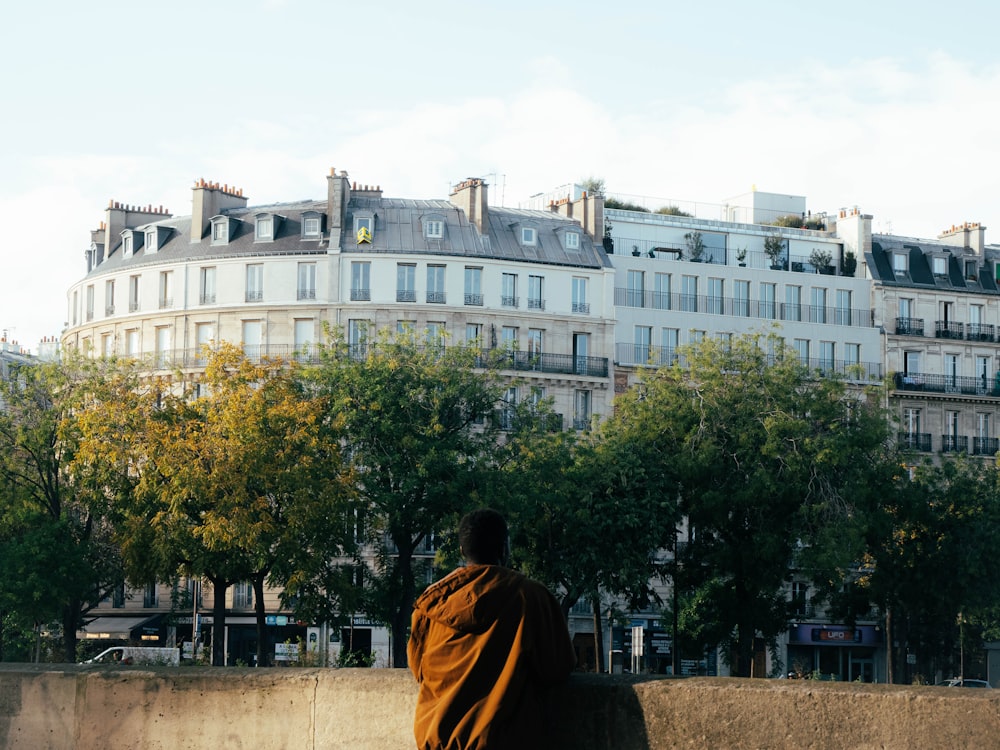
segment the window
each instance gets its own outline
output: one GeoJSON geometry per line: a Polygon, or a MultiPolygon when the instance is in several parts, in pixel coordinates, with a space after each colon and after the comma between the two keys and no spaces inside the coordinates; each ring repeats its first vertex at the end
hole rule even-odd
{"type": "Polygon", "coordinates": [[[986,393],[990,383],[989,366],[991,357],[980,355],[975,356],[975,374],[977,378],[977,393],[981,394],[986,393]]]}
{"type": "Polygon", "coordinates": [[[512,350],[517,349],[518,343],[518,331],[517,327],[503,326],[501,330],[501,345],[506,349],[512,350]]]}
{"type": "Polygon", "coordinates": [[[108,279],[105,284],[105,315],[110,316],[114,315],[115,309],[114,299],[115,283],[114,279],[108,279]]]}
{"type": "Polygon", "coordinates": [[[583,277],[573,277],[572,282],[572,312],[579,313],[589,314],[590,310],[588,299],[588,279],[583,277]]]}
{"type": "Polygon", "coordinates": [[[398,302],[416,302],[415,283],[415,274],[416,266],[412,264],[397,264],[397,293],[396,298],[398,302]]]}
{"type": "Polygon", "coordinates": [[[671,276],[667,273],[654,272],[653,308],[657,309],[666,310],[671,308],[671,301],[670,297],[671,287],[671,276]]]}
{"type": "Polygon", "coordinates": [[[959,434],[960,426],[960,412],[956,411],[945,411],[945,433],[942,437],[942,451],[949,452],[957,452],[965,449],[967,441],[962,440],[959,434]]]}
{"type": "Polygon", "coordinates": [[[432,239],[438,239],[443,238],[444,229],[444,225],[443,221],[434,219],[436,220],[427,220],[425,223],[425,237],[432,239]]]}
{"type": "Polygon", "coordinates": [[[125,605],[125,587],[124,583],[116,585],[111,595],[112,605],[113,608],[123,608],[125,605]]]}
{"type": "Polygon", "coordinates": [[[846,343],[844,346],[844,362],[846,366],[859,365],[860,363],[860,344],[854,343],[846,343]]]}
{"type": "Polygon", "coordinates": [[[943,277],[947,275],[947,258],[938,256],[940,257],[933,257],[932,262],[932,270],[934,275],[943,277]]]}
{"type": "Polygon", "coordinates": [[[263,300],[263,264],[248,264],[246,267],[246,291],[245,302],[258,302],[263,300]]]}
{"type": "Polygon", "coordinates": [[[527,341],[528,353],[531,355],[539,355],[542,353],[543,337],[543,331],[540,329],[528,329],[527,341]]]}
{"type": "Polygon", "coordinates": [[[133,252],[133,238],[130,232],[123,235],[122,243],[123,251],[123,257],[127,258],[132,256],[133,252]]]}
{"type": "Polygon", "coordinates": [[[801,617],[807,615],[807,592],[808,588],[806,583],[797,581],[792,583],[791,598],[791,610],[793,615],[801,617]]]}
{"type": "Polygon", "coordinates": [[[743,280],[736,280],[734,283],[734,299],[733,314],[746,317],[750,316],[750,282],[743,280]]]}
{"type": "Polygon", "coordinates": [[[72,297],[71,310],[72,308],[72,322],[75,326],[78,322],[78,292],[74,290],[72,297]]]}
{"type": "Polygon", "coordinates": [[[482,283],[482,268],[476,267],[466,267],[464,281],[465,291],[464,293],[465,297],[464,301],[466,305],[474,305],[483,306],[482,283]]]}
{"type": "Polygon", "coordinates": [[[706,332],[703,330],[690,330],[689,333],[689,343],[694,344],[699,344],[705,340],[706,332]]]}
{"type": "Polygon", "coordinates": [[[145,232],[144,244],[146,253],[153,253],[157,251],[157,233],[156,229],[150,229],[145,232]]]}
{"type": "Polygon", "coordinates": [[[205,353],[206,349],[210,349],[214,338],[214,325],[211,323],[197,323],[195,327],[197,351],[197,358],[198,364],[203,365],[205,362],[205,353]]]}
{"type": "Polygon", "coordinates": [[[675,363],[677,359],[676,351],[679,345],[679,329],[673,328],[663,328],[661,338],[661,345],[663,350],[660,359],[656,364],[663,365],[669,365],[675,363]]]}
{"type": "Polygon", "coordinates": [[[518,307],[517,286],[517,274],[503,273],[501,280],[501,304],[505,307],[518,307]]]}
{"type": "Polygon", "coordinates": [[[990,438],[990,413],[979,413],[975,416],[977,421],[976,428],[976,435],[980,438],[990,438]]]}
{"type": "Polygon", "coordinates": [[[513,429],[516,410],[516,405],[518,401],[518,395],[517,388],[512,386],[507,389],[502,399],[502,404],[500,412],[500,428],[504,430],[509,430],[513,429]]]}
{"type": "Polygon", "coordinates": [[[233,609],[249,609],[253,607],[253,588],[251,582],[241,582],[233,584],[233,609]]]}
{"type": "Polygon", "coordinates": [[[143,606],[149,608],[158,606],[158,586],[155,581],[145,585],[143,595],[143,606]]]}
{"type": "Polygon", "coordinates": [[[722,314],[724,307],[723,301],[724,299],[724,286],[723,279],[719,278],[708,278],[708,287],[707,312],[714,314],[722,314]]]}
{"type": "Polygon", "coordinates": [[[367,352],[368,335],[370,326],[369,321],[353,319],[348,321],[348,343],[350,356],[355,359],[360,359],[366,356],[367,352]]]}
{"type": "Polygon", "coordinates": [[[297,300],[316,300],[316,263],[312,262],[298,263],[298,273],[297,300]]]}
{"type": "Polygon", "coordinates": [[[945,378],[945,385],[946,391],[957,392],[959,388],[958,382],[958,378],[960,374],[960,367],[959,356],[955,354],[945,354],[944,358],[945,378]]]}
{"type": "Polygon", "coordinates": [[[580,246],[580,234],[577,232],[566,232],[564,236],[565,238],[565,246],[567,250],[579,250],[580,246]]]}
{"type": "Polygon", "coordinates": [[[587,390],[576,390],[574,397],[574,428],[578,430],[583,430],[588,429],[590,425],[591,409],[591,391],[587,390]]]}
{"type": "Polygon", "coordinates": [[[85,314],[86,321],[92,321],[94,317],[94,302],[95,294],[94,285],[88,285],[86,288],[86,305],[85,314]]]}
{"type": "Polygon", "coordinates": [[[827,322],[826,302],[827,298],[827,290],[824,288],[814,288],[811,291],[811,309],[810,322],[823,323],[827,322]]]}
{"type": "Polygon", "coordinates": [[[801,321],[801,287],[790,285],[786,287],[786,302],[783,319],[790,321],[801,321]]]}
{"type": "Polygon", "coordinates": [[[908,435],[915,436],[919,434],[921,429],[921,410],[914,408],[906,408],[904,411],[904,420],[903,425],[908,435]]]}
{"type": "Polygon", "coordinates": [[[978,279],[978,271],[977,266],[975,261],[965,261],[965,275],[966,279],[974,281],[978,279]]]}
{"type": "Polygon", "coordinates": [[[575,370],[576,374],[589,374],[589,334],[583,333],[573,333],[573,353],[575,364],[575,370]]]}
{"type": "Polygon", "coordinates": [[[101,355],[106,358],[110,357],[114,354],[113,347],[114,339],[112,335],[108,333],[101,335],[101,355]]]}
{"type": "Polygon", "coordinates": [[[835,367],[835,343],[830,341],[821,341],[819,345],[819,367],[826,373],[832,372],[835,367]]]}
{"type": "Polygon", "coordinates": [[[626,306],[631,307],[643,307],[644,295],[644,272],[640,270],[628,270],[627,275],[626,306]]]}
{"type": "Polygon", "coordinates": [[[528,308],[538,310],[544,310],[543,283],[543,277],[535,275],[529,275],[528,308]]]}
{"type": "Polygon", "coordinates": [[[836,297],[835,323],[839,325],[851,325],[852,292],[849,290],[837,290],[836,297]]]}
{"type": "Polygon", "coordinates": [[[199,304],[214,304],[216,301],[216,286],[215,282],[216,276],[216,267],[201,267],[199,273],[199,304]]]}
{"type": "Polygon", "coordinates": [[[128,329],[125,334],[125,352],[126,356],[133,357],[137,356],[141,352],[140,345],[139,329],[128,329]]]}
{"type": "Polygon", "coordinates": [[[300,360],[308,360],[312,355],[314,350],[315,340],[315,332],[316,328],[314,319],[296,319],[294,322],[294,345],[297,356],[300,360]]]}
{"type": "Polygon", "coordinates": [[[155,328],[155,356],[156,366],[162,368],[170,364],[171,350],[172,342],[171,329],[168,325],[155,328]]]}
{"type": "Polygon", "coordinates": [[[809,339],[795,339],[793,345],[800,361],[807,365],[809,364],[809,339]]]}
{"type": "Polygon", "coordinates": [[[242,323],[242,346],[245,356],[252,361],[258,361],[263,353],[263,329],[262,322],[258,320],[249,320],[242,323]]]}
{"type": "Polygon", "coordinates": [[[224,244],[228,242],[229,225],[228,220],[224,218],[220,218],[212,221],[212,244],[224,244]]]}
{"type": "Polygon", "coordinates": [[[534,246],[536,243],[536,230],[532,227],[522,227],[520,232],[521,240],[521,244],[527,246],[534,246]]]}
{"type": "Polygon", "coordinates": [[[776,319],[776,285],[773,283],[761,283],[760,292],[760,316],[767,319],[776,319]]]}
{"type": "Polygon", "coordinates": [[[446,324],[443,322],[428,322],[426,340],[429,347],[440,349],[444,349],[446,338],[446,324]]]}
{"type": "Polygon", "coordinates": [[[445,266],[441,265],[427,265],[427,284],[426,301],[429,303],[438,303],[442,304],[446,302],[445,283],[445,266]]]}
{"type": "Polygon", "coordinates": [[[682,278],[681,301],[681,311],[696,312],[698,308],[698,302],[697,298],[698,292],[698,277],[685,274],[682,278]]]}
{"type": "Polygon", "coordinates": [[[915,351],[905,351],[903,360],[904,368],[904,375],[916,375],[921,373],[920,365],[919,361],[920,357],[920,353],[915,351]]]}
{"type": "Polygon", "coordinates": [[[466,342],[468,346],[472,346],[478,348],[483,345],[482,334],[482,325],[477,323],[468,323],[466,326],[466,342]]]}
{"type": "Polygon", "coordinates": [[[173,271],[162,271],[159,275],[159,309],[168,309],[173,307],[173,286],[172,281],[173,271]]]}
{"type": "Polygon", "coordinates": [[[322,227],[322,216],[313,212],[304,212],[302,216],[302,239],[317,239],[321,237],[322,227]]]}
{"type": "Polygon", "coordinates": [[[901,252],[893,253],[893,265],[894,271],[897,275],[902,274],[906,274],[908,270],[908,254],[901,252]]]}
{"type": "Polygon", "coordinates": [[[273,231],[274,221],[272,217],[268,216],[260,216],[256,218],[255,237],[256,241],[268,241],[273,240],[274,235],[273,231]]]}
{"type": "Polygon", "coordinates": [[[134,275],[129,277],[129,312],[135,312],[139,310],[140,302],[140,276],[134,275]]]}
{"type": "Polygon", "coordinates": [[[351,266],[351,286],[350,299],[354,301],[370,301],[371,297],[370,284],[370,262],[366,261],[352,261],[351,266]]]}
{"type": "Polygon", "coordinates": [[[634,331],[634,339],[633,362],[637,364],[645,364],[650,363],[652,339],[652,328],[645,326],[635,326],[634,331]]]}
{"type": "Polygon", "coordinates": [[[367,243],[371,244],[373,235],[373,221],[372,217],[360,216],[355,216],[355,232],[357,244],[367,243]]]}

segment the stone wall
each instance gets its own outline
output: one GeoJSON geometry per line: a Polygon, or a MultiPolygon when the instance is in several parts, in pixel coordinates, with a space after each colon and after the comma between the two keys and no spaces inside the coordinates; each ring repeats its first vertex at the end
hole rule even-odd
{"type": "MultiPolygon", "coordinates": [[[[412,749],[411,723],[416,691],[411,675],[403,670],[153,668],[74,666],[49,670],[31,665],[0,665],[0,746],[11,749],[90,750],[221,750],[249,748],[256,750],[394,750],[412,749]]],[[[1000,691],[724,678],[661,679],[575,674],[568,685],[552,695],[551,715],[555,737],[544,748],[586,750],[647,750],[663,748],[752,748],[837,749],[953,747],[994,747],[1000,734],[1000,691]]]]}

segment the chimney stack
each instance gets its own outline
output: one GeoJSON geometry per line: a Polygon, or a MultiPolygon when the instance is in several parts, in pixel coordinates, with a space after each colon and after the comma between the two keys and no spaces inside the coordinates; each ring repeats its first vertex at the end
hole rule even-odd
{"type": "Polygon", "coordinates": [[[231,186],[208,182],[200,178],[193,186],[193,194],[190,241],[194,243],[202,241],[206,234],[211,223],[211,218],[221,213],[225,210],[235,208],[246,208],[248,199],[243,194],[242,190],[231,186]]]}
{"type": "Polygon", "coordinates": [[[488,234],[489,229],[488,214],[488,185],[482,178],[469,178],[454,187],[450,196],[450,202],[462,210],[466,215],[470,223],[476,227],[481,235],[488,234]]]}

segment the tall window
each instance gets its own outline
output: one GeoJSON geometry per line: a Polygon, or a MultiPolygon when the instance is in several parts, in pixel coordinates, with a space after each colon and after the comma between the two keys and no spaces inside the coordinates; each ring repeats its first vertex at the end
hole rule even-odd
{"type": "Polygon", "coordinates": [[[233,609],[249,609],[253,607],[253,588],[252,583],[243,581],[233,584],[233,609]]]}
{"type": "Polygon", "coordinates": [[[767,319],[777,319],[776,300],[776,286],[774,283],[762,282],[760,289],[760,316],[767,319]]]}
{"type": "Polygon", "coordinates": [[[518,399],[518,395],[517,388],[513,386],[507,389],[502,399],[502,404],[500,414],[500,429],[507,430],[513,429],[514,423],[515,410],[518,399]]]}
{"type": "Polygon", "coordinates": [[[214,325],[211,323],[197,323],[195,327],[197,352],[196,356],[199,365],[205,363],[205,353],[206,348],[210,348],[214,339],[214,325]]]}
{"type": "Polygon", "coordinates": [[[856,365],[860,364],[860,344],[854,343],[846,343],[844,346],[844,361],[846,366],[856,365]]]}
{"type": "Polygon", "coordinates": [[[975,374],[977,378],[977,393],[983,393],[987,392],[990,382],[989,367],[991,358],[987,356],[977,355],[975,359],[975,374]]]}
{"type": "Polygon", "coordinates": [[[837,290],[836,295],[836,300],[835,323],[839,325],[851,325],[852,292],[849,290],[837,290]]]}
{"type": "Polygon", "coordinates": [[[95,293],[93,284],[86,287],[86,320],[89,321],[93,320],[94,316],[95,293]]]}
{"type": "Polygon", "coordinates": [[[543,277],[535,275],[529,275],[528,306],[529,309],[544,310],[543,283],[543,277]]]}
{"type": "Polygon", "coordinates": [[[791,321],[802,321],[801,308],[801,287],[792,285],[786,286],[786,302],[783,319],[791,321]]]}
{"type": "Polygon", "coordinates": [[[809,339],[795,339],[793,345],[799,358],[803,363],[808,364],[809,362],[809,339]]]}
{"type": "Polygon", "coordinates": [[[577,374],[587,374],[589,370],[589,334],[585,333],[573,333],[573,354],[575,361],[577,374]]]}
{"type": "Polygon", "coordinates": [[[245,300],[248,302],[258,302],[263,300],[263,264],[248,264],[246,267],[246,295],[245,300]]]}
{"type": "Polygon", "coordinates": [[[587,283],[588,279],[584,277],[573,277],[572,282],[572,312],[579,313],[589,314],[589,308],[587,283]]]}
{"type": "Polygon", "coordinates": [[[528,330],[527,343],[528,351],[530,355],[539,355],[542,353],[543,337],[543,330],[531,328],[528,330]]]}
{"type": "Polygon", "coordinates": [[[671,309],[671,304],[670,294],[671,290],[671,274],[656,272],[654,274],[653,307],[656,309],[671,309]]]}
{"type": "Polygon", "coordinates": [[[696,312],[698,308],[698,302],[697,298],[698,292],[698,277],[691,275],[684,275],[682,278],[681,301],[681,311],[696,312]]]}
{"type": "Polygon", "coordinates": [[[821,341],[819,345],[819,364],[822,369],[827,372],[833,371],[835,367],[835,343],[831,341],[821,341]]]}
{"type": "Polygon", "coordinates": [[[733,314],[746,317],[750,316],[750,282],[745,280],[736,280],[734,283],[734,307],[733,314]]]}
{"type": "Polygon", "coordinates": [[[724,305],[724,288],[723,279],[719,278],[708,278],[708,312],[714,314],[722,314],[724,305]]]}
{"type": "Polygon", "coordinates": [[[298,273],[297,300],[316,300],[316,263],[312,262],[298,263],[298,273]]]}
{"type": "Polygon", "coordinates": [[[105,284],[105,315],[108,316],[114,315],[115,309],[114,299],[115,283],[114,279],[108,279],[105,284]]]}
{"type": "Polygon", "coordinates": [[[145,585],[143,595],[143,606],[149,608],[158,606],[158,586],[156,582],[152,582],[145,585]]]}
{"type": "Polygon", "coordinates": [[[645,326],[635,326],[634,331],[634,344],[633,361],[637,364],[646,364],[650,362],[652,338],[652,328],[645,326]]]}
{"type": "Polygon", "coordinates": [[[643,307],[644,287],[644,272],[640,270],[628,270],[627,275],[626,307],[643,307]]]}
{"type": "Polygon", "coordinates": [[[503,326],[501,330],[501,344],[504,348],[512,350],[517,349],[518,345],[518,331],[517,327],[503,326]]]}
{"type": "Polygon", "coordinates": [[[348,323],[348,343],[350,356],[355,359],[360,359],[366,356],[367,352],[367,347],[369,327],[369,321],[363,320],[351,319],[348,323]]]}
{"type": "Polygon", "coordinates": [[[370,301],[371,297],[370,282],[370,261],[352,261],[351,266],[351,289],[350,298],[354,301],[370,301]]]}
{"type": "Polygon", "coordinates": [[[141,353],[140,344],[139,329],[130,329],[126,331],[125,338],[125,355],[133,357],[141,353]]]}
{"type": "Polygon", "coordinates": [[[574,428],[580,430],[588,429],[590,425],[591,407],[591,391],[587,390],[576,390],[574,400],[574,428]]]}
{"type": "Polygon", "coordinates": [[[201,267],[199,274],[199,304],[214,304],[216,301],[216,271],[215,267],[201,267]]]}
{"type": "Polygon", "coordinates": [[[129,312],[135,312],[139,310],[140,302],[140,276],[134,275],[129,277],[129,312]]]}
{"type": "Polygon", "coordinates": [[[904,415],[903,426],[907,434],[912,437],[919,435],[921,431],[921,410],[916,408],[905,408],[904,415]]]}
{"type": "Polygon", "coordinates": [[[296,319],[294,322],[294,345],[297,356],[303,360],[309,359],[313,354],[315,342],[315,320],[311,319],[296,319]]]}
{"type": "Polygon", "coordinates": [[[172,343],[171,330],[169,326],[156,327],[155,333],[156,357],[156,363],[158,367],[163,368],[170,364],[171,350],[172,343]]]}
{"type": "Polygon", "coordinates": [[[466,342],[468,346],[481,347],[483,346],[482,333],[482,325],[477,323],[466,323],[466,342]]]}
{"type": "Polygon", "coordinates": [[[465,290],[465,305],[483,305],[482,282],[482,268],[476,267],[466,267],[464,280],[465,290]]]}
{"type": "Polygon", "coordinates": [[[397,264],[397,293],[396,297],[398,302],[416,302],[415,283],[415,273],[416,267],[412,264],[397,264]]]}
{"type": "Polygon", "coordinates": [[[517,274],[503,273],[501,279],[501,304],[505,307],[518,307],[517,284],[517,274]]]}
{"type": "Polygon", "coordinates": [[[159,275],[159,305],[160,309],[167,309],[173,307],[173,271],[162,271],[159,275]]]}
{"type": "Polygon", "coordinates": [[[663,350],[660,360],[657,364],[666,365],[672,364],[676,361],[677,357],[676,351],[679,345],[679,329],[673,328],[664,328],[662,331],[661,345],[663,350]]]}
{"type": "Polygon", "coordinates": [[[811,291],[811,309],[810,322],[825,323],[827,322],[826,306],[827,292],[826,288],[820,288],[814,287],[811,291]]]}
{"type": "Polygon", "coordinates": [[[946,390],[954,391],[958,391],[958,378],[960,374],[960,367],[959,356],[954,354],[945,354],[944,360],[945,372],[946,390]]]}
{"type": "Polygon", "coordinates": [[[427,282],[426,301],[429,303],[446,303],[445,282],[445,265],[427,265],[427,282]]]}

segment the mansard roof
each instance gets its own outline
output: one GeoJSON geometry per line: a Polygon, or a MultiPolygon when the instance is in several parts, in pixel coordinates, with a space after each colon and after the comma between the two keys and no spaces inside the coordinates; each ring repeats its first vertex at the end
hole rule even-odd
{"type": "Polygon", "coordinates": [[[875,282],[890,286],[957,292],[1000,294],[995,275],[995,253],[988,250],[981,256],[972,249],[929,240],[889,235],[873,235],[871,252],[867,256],[869,270],[875,282]],[[896,272],[893,255],[902,254],[906,256],[907,268],[905,272],[896,272]],[[933,258],[945,258],[945,274],[935,274],[933,268],[933,258]],[[966,262],[975,264],[973,274],[966,273],[966,262]]]}

